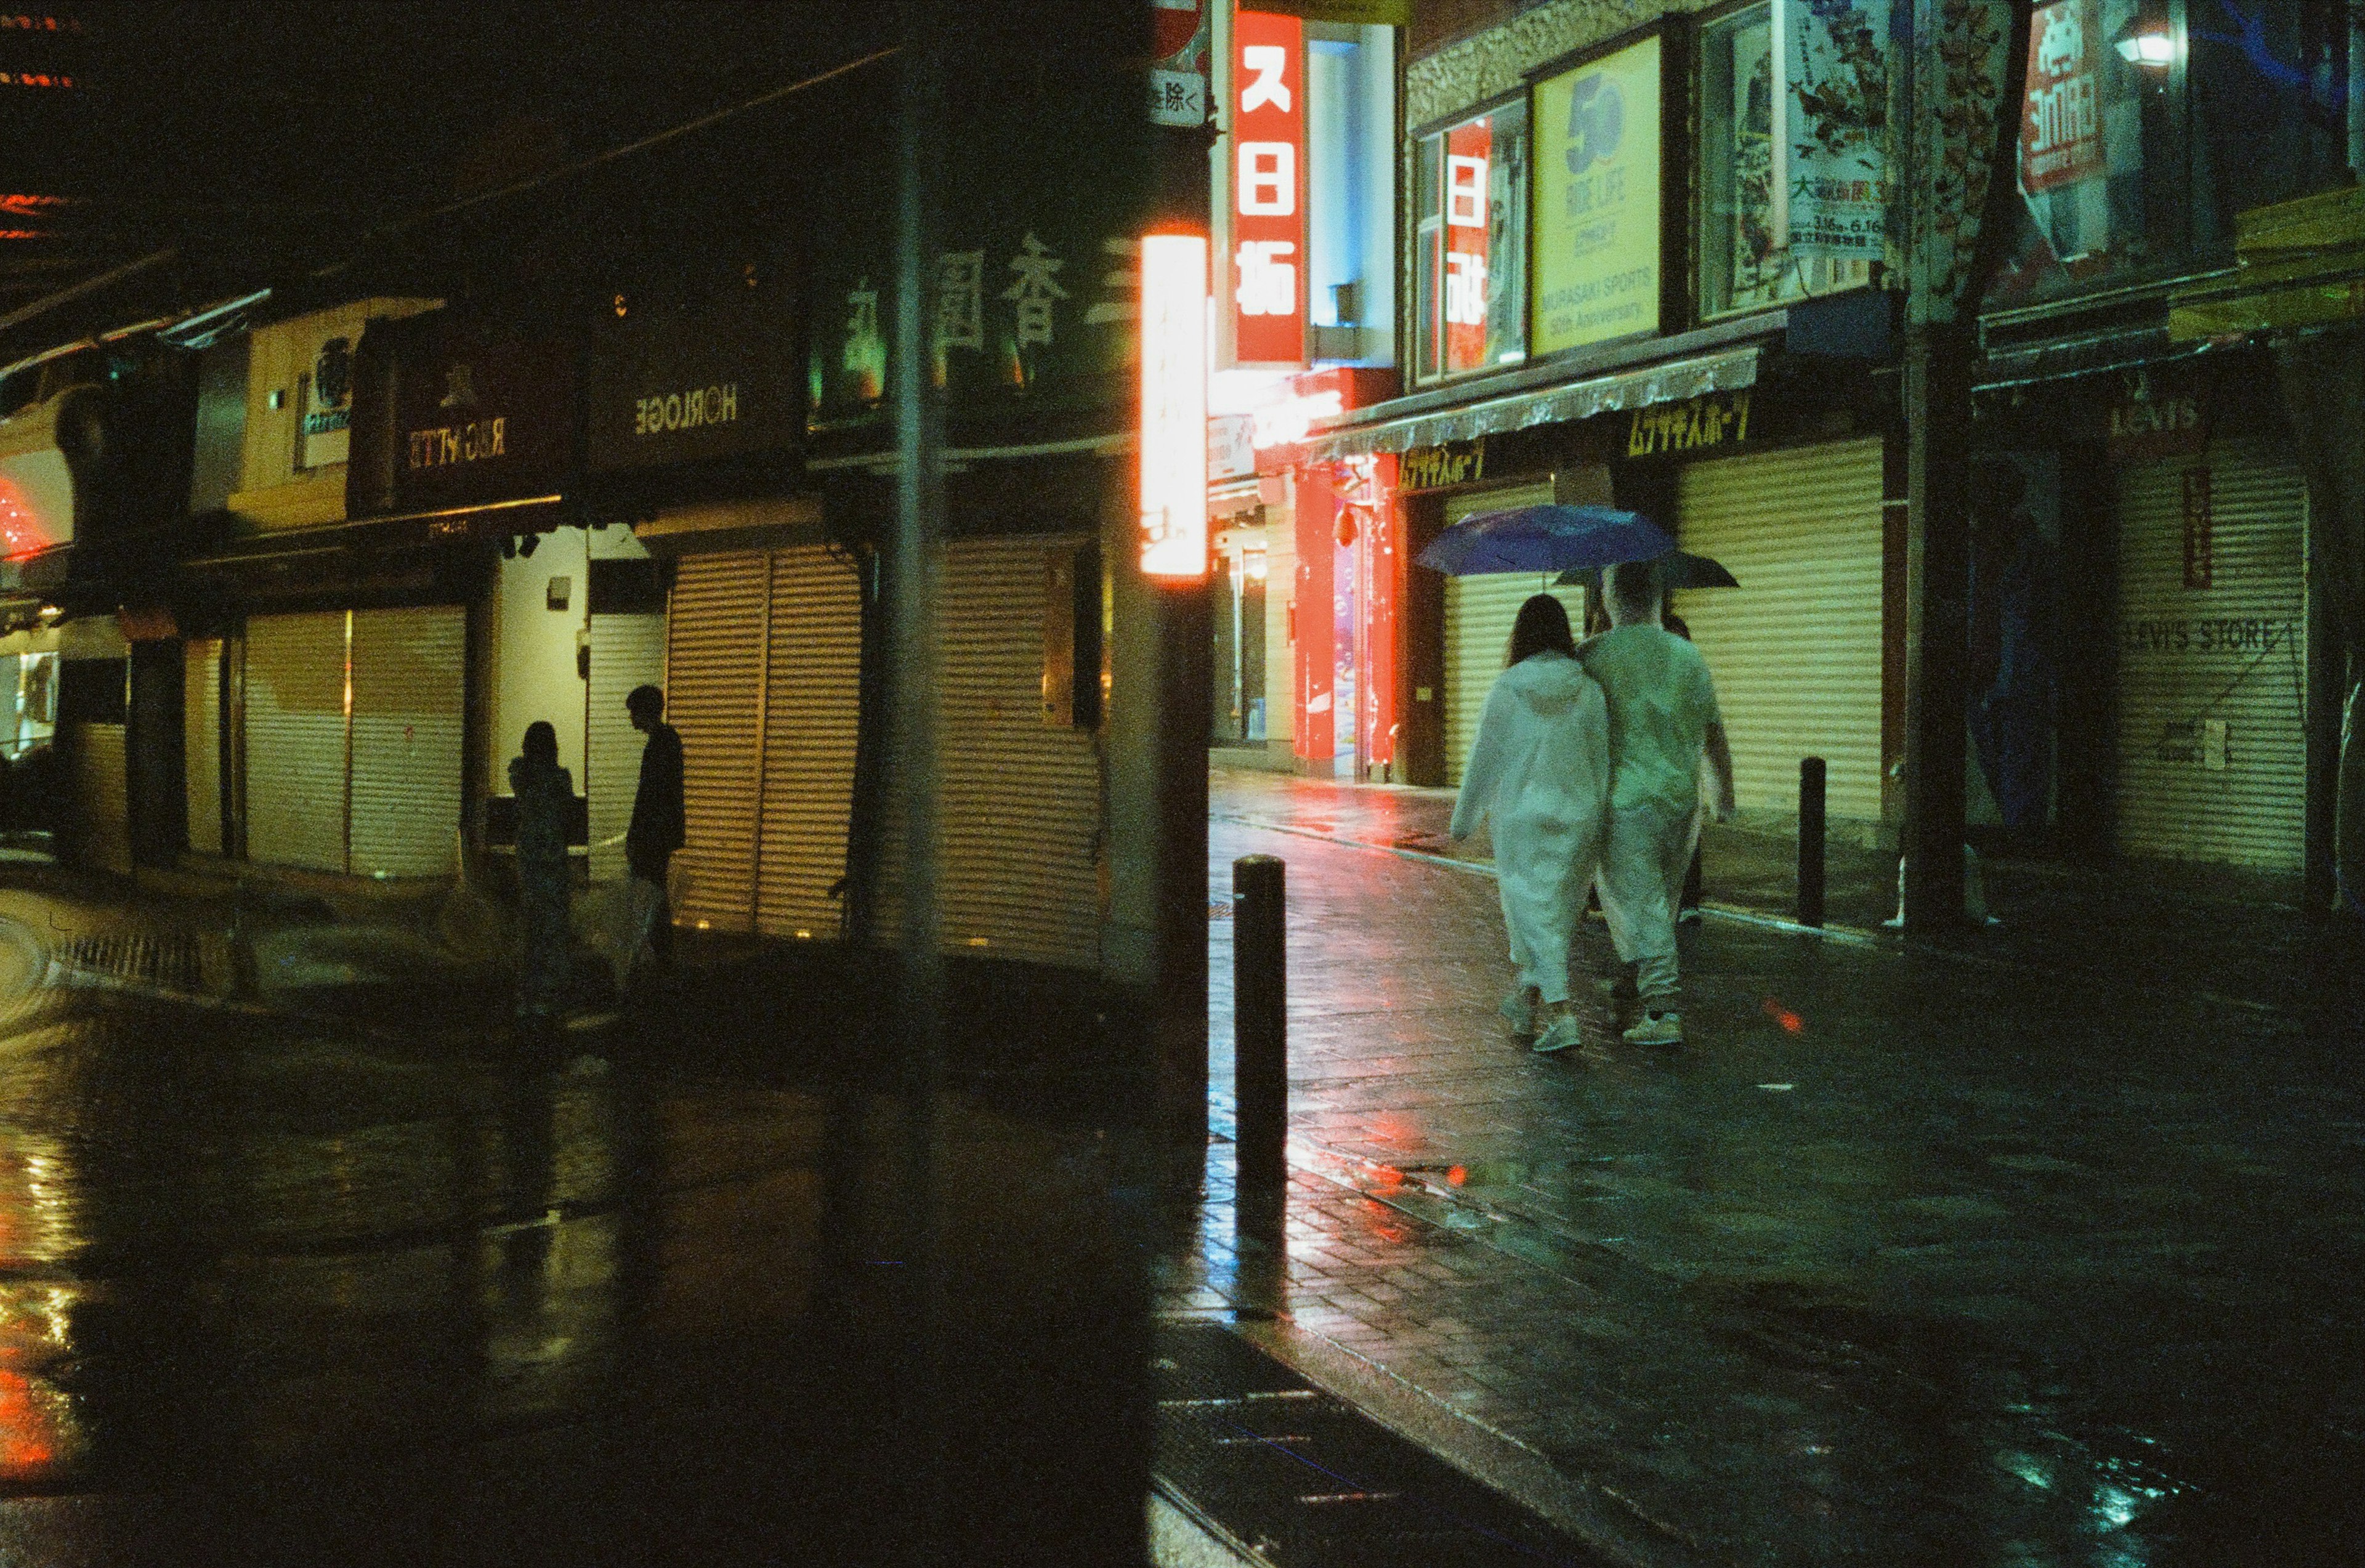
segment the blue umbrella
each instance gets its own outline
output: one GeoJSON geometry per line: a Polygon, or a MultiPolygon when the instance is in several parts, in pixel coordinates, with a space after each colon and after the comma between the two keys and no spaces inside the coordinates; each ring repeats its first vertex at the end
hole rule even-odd
{"type": "MultiPolygon", "coordinates": [[[[1660,579],[1663,587],[1673,589],[1689,589],[1732,588],[1740,586],[1728,568],[1710,557],[1678,550],[1660,560],[1660,579]]],[[[1602,568],[1575,568],[1556,578],[1554,586],[1586,586],[1600,590],[1602,568]]]]}
{"type": "Polygon", "coordinates": [[[1675,549],[1671,537],[1638,513],[1606,507],[1545,504],[1471,515],[1443,531],[1418,556],[1420,564],[1452,576],[1522,572],[1557,572],[1659,558],[1675,549]]]}

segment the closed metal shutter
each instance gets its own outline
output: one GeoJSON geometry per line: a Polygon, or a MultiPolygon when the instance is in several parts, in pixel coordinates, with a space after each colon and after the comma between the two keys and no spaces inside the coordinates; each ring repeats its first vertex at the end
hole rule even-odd
{"type": "Polygon", "coordinates": [[[197,854],[222,855],[222,751],[220,727],[220,675],[223,646],[220,639],[192,639],[185,644],[185,771],[189,848],[197,854]]]}
{"type": "Polygon", "coordinates": [[[639,766],[645,738],[633,728],[623,701],[637,686],[664,684],[667,618],[661,613],[594,614],[588,618],[590,640],[586,790],[591,842],[588,871],[593,881],[618,881],[628,873],[622,836],[628,828],[637,789],[639,766]]]}
{"type": "MultiPolygon", "coordinates": [[[[940,879],[943,942],[949,948],[1059,965],[1096,968],[1099,958],[1098,857],[1102,836],[1101,768],[1093,734],[1043,721],[1042,689],[1046,604],[1053,558],[1070,554],[1082,542],[1033,538],[959,541],[947,546],[941,591],[940,879]]],[[[896,929],[892,884],[902,858],[890,823],[883,930],[896,929]]]]}
{"type": "Polygon", "coordinates": [[[858,580],[850,564],[818,545],[782,550],[772,556],[768,670],[757,903],[759,930],[792,936],[835,936],[842,905],[830,892],[845,875],[859,708],[861,614],[858,580]]]}
{"type": "Polygon", "coordinates": [[[352,771],[348,870],[354,875],[383,877],[447,876],[455,869],[456,835],[461,823],[466,628],[465,610],[455,605],[353,611],[352,638],[352,771]]]}
{"type": "Polygon", "coordinates": [[[1881,762],[1883,559],[1881,441],[1877,438],[1689,465],[1677,476],[1677,532],[1685,549],[1714,557],[1732,570],[1740,588],[1677,593],[1674,601],[1710,668],[1733,755],[1736,797],[1745,810],[1796,812],[1799,759],[1819,755],[1827,762],[1827,809],[1833,817],[1876,824],[1882,817],[1881,762]]]}
{"type": "Polygon", "coordinates": [[[332,611],[254,617],[248,621],[245,700],[247,836],[250,858],[261,862],[340,872],[345,869],[346,778],[345,680],[347,614],[332,611]]]}
{"type": "Polygon", "coordinates": [[[2119,474],[2117,846],[2124,854],[2213,861],[2291,872],[2302,868],[2304,823],[2304,580],[2306,504],[2303,476],[2295,466],[2255,447],[2218,442],[2201,458],[2130,466],[2119,474]],[[2187,586],[2188,505],[2202,565],[2208,586],[2187,586]]]}
{"type": "MultiPolygon", "coordinates": [[[[1519,606],[1538,591],[1553,591],[1570,610],[1573,630],[1582,637],[1582,588],[1552,589],[1552,574],[1520,573],[1447,577],[1444,587],[1444,733],[1448,784],[1460,786],[1487,695],[1504,667],[1505,654],[1519,606]]],[[[1448,497],[1444,513],[1448,527],[1474,513],[1552,502],[1554,487],[1547,480],[1511,488],[1448,497]]]]}
{"type": "Polygon", "coordinates": [[[762,551],[689,555],[682,560],[669,603],[667,632],[667,718],[680,733],[684,749],[687,845],[678,857],[689,882],[677,918],[703,927],[743,932],[753,929],[767,610],[770,557],[762,551]]]}
{"type": "Polygon", "coordinates": [[[131,869],[127,789],[126,727],[121,724],[84,722],[70,725],[67,737],[79,833],[78,856],[85,865],[128,874],[131,869]]]}

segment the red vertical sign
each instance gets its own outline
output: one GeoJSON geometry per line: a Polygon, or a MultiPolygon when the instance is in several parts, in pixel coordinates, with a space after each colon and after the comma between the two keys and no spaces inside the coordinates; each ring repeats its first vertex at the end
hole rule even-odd
{"type": "Polygon", "coordinates": [[[1231,302],[1237,363],[1257,364],[1303,364],[1306,318],[1304,23],[1296,17],[1242,11],[1234,19],[1231,302]]]}
{"type": "Polygon", "coordinates": [[[2021,182],[2024,191],[2033,194],[2095,176],[2105,170],[2099,85],[2104,65],[2098,5],[2092,0],[2061,0],[2034,12],[2021,151],[2021,182]]]}
{"type": "Polygon", "coordinates": [[[1445,136],[1443,177],[1444,210],[1444,274],[1441,289],[1447,371],[1480,368],[1488,364],[1487,341],[1492,118],[1488,116],[1452,129],[1445,136]]]}

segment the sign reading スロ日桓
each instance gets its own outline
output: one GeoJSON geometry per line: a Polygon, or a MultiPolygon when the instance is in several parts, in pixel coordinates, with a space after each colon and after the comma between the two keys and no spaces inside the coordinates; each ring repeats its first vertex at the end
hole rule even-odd
{"type": "Polygon", "coordinates": [[[1541,355],[1649,330],[1659,325],[1661,219],[1661,40],[1655,36],[1537,84],[1534,98],[1534,274],[1530,353],[1541,355]]]}

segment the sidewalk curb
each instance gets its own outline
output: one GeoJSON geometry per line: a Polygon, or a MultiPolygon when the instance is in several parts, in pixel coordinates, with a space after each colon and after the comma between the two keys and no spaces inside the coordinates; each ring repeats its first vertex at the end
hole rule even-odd
{"type": "Polygon", "coordinates": [[[1618,1496],[1563,1471],[1540,1451],[1468,1414],[1339,1342],[1284,1319],[1248,1320],[1233,1323],[1232,1331],[1318,1387],[1473,1478],[1521,1504],[1594,1550],[1630,1568],[1691,1568],[1698,1560],[1677,1550],[1699,1547],[1664,1523],[1642,1513],[1618,1496]],[[1653,1551],[1608,1524],[1604,1499],[1664,1540],[1653,1551]]]}

